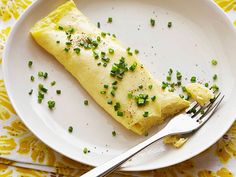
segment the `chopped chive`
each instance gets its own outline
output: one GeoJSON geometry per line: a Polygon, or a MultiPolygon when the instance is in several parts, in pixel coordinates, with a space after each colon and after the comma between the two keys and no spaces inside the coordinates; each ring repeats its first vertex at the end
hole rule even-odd
{"type": "Polygon", "coordinates": [[[33,64],[33,61],[28,61],[28,67],[31,68],[33,64]]]}
{"type": "Polygon", "coordinates": [[[68,127],[68,132],[71,133],[73,132],[73,127],[71,126],[68,127]]]}
{"type": "Polygon", "coordinates": [[[56,101],[49,100],[48,103],[48,108],[51,110],[54,108],[56,103],[54,102],[56,101]]]}
{"type": "Polygon", "coordinates": [[[153,85],[150,85],[147,87],[151,90],[153,87],[153,85]]]}
{"type": "Polygon", "coordinates": [[[64,48],[65,53],[66,52],[69,52],[70,48],[64,48]]]}
{"type": "Polygon", "coordinates": [[[116,135],[116,131],[112,131],[112,136],[115,137],[116,135]]]}
{"type": "Polygon", "coordinates": [[[122,117],[124,116],[124,113],[120,111],[117,111],[117,116],[122,117]]]}
{"type": "Polygon", "coordinates": [[[97,27],[100,28],[101,24],[100,26],[100,22],[97,22],[97,27]]]}
{"type": "Polygon", "coordinates": [[[187,90],[185,86],[183,86],[182,89],[183,92],[187,92],[187,90]]]}
{"type": "Polygon", "coordinates": [[[56,92],[59,96],[61,94],[61,90],[56,90],[56,92]]]}
{"type": "Polygon", "coordinates": [[[65,29],[61,26],[58,26],[59,31],[60,30],[64,30],[65,29]]]}
{"type": "Polygon", "coordinates": [[[112,89],[117,90],[118,87],[116,86],[112,86],[112,89]]]}
{"type": "Polygon", "coordinates": [[[107,63],[103,63],[103,67],[106,67],[107,65],[107,63]]]}
{"type": "Polygon", "coordinates": [[[44,84],[39,84],[38,87],[39,91],[42,91],[43,93],[47,93],[48,89],[47,89],[42,85],[44,84]]]}
{"type": "Polygon", "coordinates": [[[181,80],[180,82],[179,80],[177,83],[177,86],[181,86],[182,84],[181,80]]]}
{"type": "Polygon", "coordinates": [[[130,91],[128,94],[128,98],[133,98],[133,95],[130,91]]]}
{"type": "Polygon", "coordinates": [[[214,73],[213,80],[217,80],[218,77],[216,73],[215,75],[214,73]]]}
{"type": "Polygon", "coordinates": [[[168,72],[169,75],[172,75],[173,71],[173,69],[171,67],[168,72]]]}
{"type": "Polygon", "coordinates": [[[74,48],[74,52],[75,50],[76,54],[80,54],[80,50],[81,52],[80,48],[74,48]]]}
{"type": "Polygon", "coordinates": [[[112,105],[113,101],[112,103],[112,100],[109,100],[108,99],[107,104],[112,105]]]}
{"type": "Polygon", "coordinates": [[[48,75],[48,73],[46,71],[43,75],[44,79],[47,79],[48,75]]]}
{"type": "Polygon", "coordinates": [[[68,46],[71,46],[73,44],[70,42],[66,42],[67,47],[68,46]]]}
{"type": "Polygon", "coordinates": [[[53,86],[56,84],[56,81],[53,81],[50,83],[52,87],[53,86]]]}
{"type": "Polygon", "coordinates": [[[134,71],[135,70],[137,66],[137,62],[134,62],[129,68],[129,70],[134,71]]]}
{"type": "Polygon", "coordinates": [[[113,20],[112,17],[110,17],[107,19],[107,23],[112,23],[113,20]]]}
{"type": "Polygon", "coordinates": [[[194,76],[191,77],[191,82],[194,83],[196,82],[196,77],[194,76]]]}
{"type": "Polygon", "coordinates": [[[217,60],[213,59],[211,62],[212,65],[217,65],[218,64],[217,60]]]}
{"type": "Polygon", "coordinates": [[[38,103],[42,103],[42,101],[44,98],[44,94],[39,91],[38,94],[38,103]]]}
{"type": "Polygon", "coordinates": [[[88,100],[84,100],[84,105],[88,106],[87,105],[89,104],[88,100]]]}
{"type": "Polygon", "coordinates": [[[69,30],[68,31],[69,34],[72,34],[76,31],[74,30],[76,29],[72,28],[69,30]]]}
{"type": "Polygon", "coordinates": [[[31,76],[30,79],[32,82],[35,80],[34,76],[31,76]]]}
{"type": "Polygon", "coordinates": [[[106,89],[108,89],[109,85],[105,84],[104,87],[106,89]]]}
{"type": "Polygon", "coordinates": [[[155,20],[154,19],[150,19],[150,23],[153,28],[155,25],[155,20]]]}
{"type": "Polygon", "coordinates": [[[107,50],[109,50],[109,54],[114,54],[114,49],[110,48],[107,50]]]}
{"type": "Polygon", "coordinates": [[[33,91],[33,89],[32,89],[27,93],[30,95],[32,95],[33,91]]]}
{"type": "Polygon", "coordinates": [[[162,82],[162,89],[164,90],[168,87],[168,83],[162,82]]]}
{"type": "Polygon", "coordinates": [[[100,42],[101,42],[101,37],[99,36],[97,36],[97,41],[100,42]]]}
{"type": "Polygon", "coordinates": [[[213,91],[218,91],[219,89],[219,87],[215,84],[211,86],[211,89],[213,89],[213,91]]]}
{"type": "Polygon", "coordinates": [[[166,79],[167,81],[171,81],[171,76],[167,76],[166,79]]]}
{"type": "Polygon", "coordinates": [[[179,94],[180,98],[182,98],[183,100],[184,96],[183,94],[179,94]]]}
{"type": "Polygon", "coordinates": [[[101,35],[104,39],[106,37],[106,33],[105,32],[101,32],[101,35]]]}
{"type": "Polygon", "coordinates": [[[168,22],[168,26],[167,24],[168,28],[170,28],[172,27],[172,22],[168,22]]]}
{"type": "Polygon", "coordinates": [[[117,85],[117,83],[119,82],[115,81],[111,84],[113,85],[117,85]]]}
{"type": "Polygon", "coordinates": [[[145,111],[143,115],[143,117],[148,117],[149,113],[148,111],[145,111]]]}
{"type": "Polygon", "coordinates": [[[155,101],[156,100],[156,96],[154,96],[150,98],[152,99],[150,100],[155,101]]]}
{"type": "Polygon", "coordinates": [[[106,94],[106,91],[100,91],[100,94],[106,94]]]}
{"type": "Polygon", "coordinates": [[[83,149],[83,153],[85,154],[90,153],[90,149],[89,151],[86,147],[83,149]]]}
{"type": "Polygon", "coordinates": [[[98,66],[102,65],[101,64],[101,62],[97,63],[98,66]]]}
{"type": "Polygon", "coordinates": [[[59,42],[61,41],[56,41],[57,44],[61,43],[59,42]]]}
{"type": "Polygon", "coordinates": [[[207,83],[204,84],[206,88],[207,87],[210,85],[207,83]]]}
{"type": "Polygon", "coordinates": [[[139,87],[138,85],[139,89],[143,89],[143,85],[139,85],[139,87]]]}
{"type": "Polygon", "coordinates": [[[114,106],[114,110],[117,111],[121,108],[121,106],[119,102],[117,102],[114,106]]]}
{"type": "Polygon", "coordinates": [[[136,55],[139,54],[139,50],[135,49],[134,52],[136,55]]]}
{"type": "Polygon", "coordinates": [[[116,38],[116,35],[114,34],[111,35],[113,36],[111,37],[116,38]]]}
{"type": "Polygon", "coordinates": [[[182,78],[182,74],[178,71],[177,70],[176,75],[177,80],[181,80],[182,78]]]}

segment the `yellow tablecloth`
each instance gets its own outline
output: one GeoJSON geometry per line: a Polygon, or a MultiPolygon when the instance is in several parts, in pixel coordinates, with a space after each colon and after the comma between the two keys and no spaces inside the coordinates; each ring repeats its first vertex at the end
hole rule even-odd
{"type": "MultiPolygon", "coordinates": [[[[46,176],[59,176],[56,174],[71,176],[78,176],[91,168],[89,167],[71,160],[55,152],[40,141],[27,129],[16,114],[8,98],[4,84],[1,69],[0,71],[0,177],[17,176],[46,176]]],[[[145,176],[168,177],[175,177],[179,176],[188,177],[196,176],[203,177],[213,177],[217,176],[224,177],[232,177],[236,172],[236,121],[229,131],[214,145],[206,151],[190,160],[184,162],[177,165],[162,169],[145,172],[138,172],[126,173],[118,172],[111,175],[112,176],[145,176]]],[[[1,62],[1,57],[7,37],[10,31],[12,26],[20,15],[27,7],[33,3],[31,0],[0,0],[0,64],[1,62]]],[[[232,22],[236,25],[236,0],[216,0],[215,2],[226,12],[232,22]]]]}

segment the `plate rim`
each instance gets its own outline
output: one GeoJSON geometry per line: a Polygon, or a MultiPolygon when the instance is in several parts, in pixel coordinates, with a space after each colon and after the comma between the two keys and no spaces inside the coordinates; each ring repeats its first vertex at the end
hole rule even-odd
{"type": "MultiPolygon", "coordinates": [[[[34,129],[29,125],[28,125],[26,120],[23,118],[23,114],[18,108],[15,102],[11,90],[10,92],[11,88],[9,81],[8,82],[7,66],[8,60],[7,60],[10,43],[9,41],[13,40],[13,34],[16,32],[17,28],[16,28],[25,18],[33,9],[37,7],[38,4],[46,0],[38,0],[34,2],[23,12],[23,13],[20,17],[15,23],[8,37],[4,48],[2,60],[3,60],[2,64],[2,68],[4,84],[6,88],[7,94],[9,98],[11,103],[15,110],[17,114],[16,114],[23,122],[31,132],[32,133],[44,143],[51,148],[57,152],[63,155],[80,163],[82,163],[90,166],[94,166],[85,161],[83,158],[79,159],[75,159],[72,155],[68,155],[68,153],[64,153],[63,148],[54,147],[56,146],[51,144],[49,140],[44,139],[42,135],[38,135],[34,129]]],[[[215,141],[213,141],[207,145],[202,147],[203,148],[199,148],[200,150],[185,158],[177,160],[170,164],[166,165],[160,166],[157,168],[143,168],[143,165],[137,167],[133,166],[129,167],[122,167],[118,170],[123,171],[144,171],[153,170],[170,166],[175,165],[182,162],[192,158],[196,156],[204,151],[214,144],[222,137],[224,133],[227,132],[234,122],[234,120],[231,125],[227,128],[228,129],[221,132],[225,132],[217,136],[216,135],[215,141]]],[[[205,2],[206,4],[217,12],[219,16],[221,16],[231,30],[236,34],[236,30],[233,24],[230,20],[227,15],[214,1],[210,0],[200,0],[205,2]]]]}

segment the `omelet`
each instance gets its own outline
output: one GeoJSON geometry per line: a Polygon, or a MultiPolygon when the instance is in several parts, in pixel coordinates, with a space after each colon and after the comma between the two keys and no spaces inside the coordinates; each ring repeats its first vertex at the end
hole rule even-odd
{"type": "Polygon", "coordinates": [[[80,12],[76,7],[73,1],[68,1],[47,16],[36,23],[32,28],[30,32],[37,43],[53,56],[77,79],[79,83],[104,110],[108,113],[118,122],[128,129],[140,135],[145,134],[152,127],[163,122],[167,118],[173,116],[189,106],[189,102],[180,98],[177,94],[161,89],[161,83],[157,82],[145,67],[140,61],[137,56],[137,52],[129,48],[125,48],[115,36],[102,31],[90,22],[87,17],[80,12]]]}
{"type": "Polygon", "coordinates": [[[197,83],[191,83],[186,86],[186,90],[187,90],[189,94],[190,92],[191,97],[196,101],[202,106],[208,102],[212,99],[214,98],[214,96],[213,92],[206,87],[201,84],[197,83]]]}

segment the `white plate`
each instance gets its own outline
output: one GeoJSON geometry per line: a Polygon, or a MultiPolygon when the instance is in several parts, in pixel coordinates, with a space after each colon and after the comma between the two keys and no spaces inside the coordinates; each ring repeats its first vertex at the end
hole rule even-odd
{"type": "MultiPolygon", "coordinates": [[[[124,165],[122,170],[149,170],[164,167],[175,164],[195,156],[216,142],[227,130],[235,120],[236,94],[235,80],[236,78],[235,59],[236,35],[232,25],[222,11],[212,2],[207,0],[108,0],[76,0],[78,8],[95,23],[100,20],[102,29],[115,33],[126,45],[140,50],[140,58],[158,80],[166,79],[164,75],[170,67],[180,70],[184,76],[196,75],[204,81],[212,80],[213,73],[217,73],[219,77],[218,83],[226,97],[220,108],[211,120],[200,130],[180,149],[175,149],[166,146],[161,142],[155,144],[124,165]],[[210,62],[212,58],[217,58],[219,65],[213,67],[210,62]],[[156,19],[156,27],[151,27],[149,23],[150,18],[156,19]],[[107,24],[106,22],[108,17],[113,17],[113,24],[107,24]],[[173,22],[172,29],[166,28],[169,21],[173,22]]],[[[53,1],[39,0],[30,7],[17,23],[11,33],[6,46],[3,65],[6,86],[10,99],[18,114],[30,130],[45,143],[57,151],[75,160],[91,165],[96,166],[118,155],[146,138],[135,135],[121,126],[102,110],[81,87],[77,81],[51,56],[37,45],[30,36],[29,31],[33,24],[66,1],[62,0],[53,1]],[[56,86],[49,89],[49,93],[43,104],[37,104],[36,94],[29,96],[28,91],[32,88],[37,88],[38,78],[34,83],[30,82],[30,75],[36,75],[40,70],[49,72],[49,77],[46,82],[49,87],[51,81],[57,80],[56,86]],[[56,102],[56,108],[53,112],[48,110],[46,100],[52,97],[56,102]],[[83,147],[88,147],[91,153],[83,155],[83,147]],[[28,68],[27,63],[31,59],[34,63],[32,69],[28,68]],[[62,89],[62,96],[55,95],[56,89],[62,89]],[[68,133],[68,126],[74,126],[73,134],[68,133]],[[89,106],[84,106],[83,99],[89,99],[89,106]],[[113,129],[118,133],[117,137],[112,136],[113,129]]],[[[150,135],[157,131],[157,126],[151,130],[150,135]]]]}

